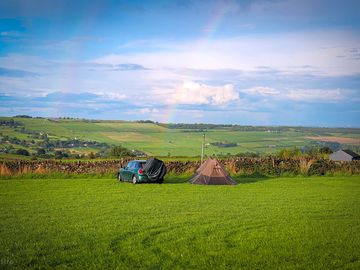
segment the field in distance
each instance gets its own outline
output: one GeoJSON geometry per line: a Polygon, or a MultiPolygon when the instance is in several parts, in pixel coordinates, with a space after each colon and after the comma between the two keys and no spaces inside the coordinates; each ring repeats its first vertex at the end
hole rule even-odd
{"type": "MultiPolygon", "coordinates": [[[[200,155],[202,135],[206,133],[206,154],[222,155],[252,152],[261,154],[268,153],[274,153],[284,148],[294,147],[327,146],[353,148],[360,147],[360,129],[352,128],[317,128],[295,127],[268,127],[194,124],[187,125],[163,124],[146,122],[105,121],[66,119],[26,118],[17,118],[1,117],[0,133],[1,137],[0,147],[3,148],[10,145],[15,148],[25,148],[18,144],[4,139],[4,135],[24,141],[33,141],[33,146],[23,144],[30,153],[36,151],[36,143],[42,140],[44,133],[50,141],[60,140],[64,141],[74,139],[85,141],[93,141],[110,145],[122,145],[129,149],[139,150],[149,155],[168,156],[196,156],[200,155]],[[12,120],[16,123],[14,127],[7,123],[12,120]],[[31,132],[37,132],[34,136],[31,132]]],[[[70,147],[72,151],[83,153],[95,152],[99,150],[95,146],[85,145],[70,147]]]]}
{"type": "Polygon", "coordinates": [[[355,269],[360,269],[360,211],[360,182],[359,176],[346,177],[309,177],[257,179],[250,183],[233,186],[200,186],[187,183],[173,184],[152,184],[134,185],[127,183],[120,183],[113,179],[23,179],[0,182],[0,236],[1,240],[0,255],[3,268],[26,269],[52,268],[147,269],[355,269]]]}

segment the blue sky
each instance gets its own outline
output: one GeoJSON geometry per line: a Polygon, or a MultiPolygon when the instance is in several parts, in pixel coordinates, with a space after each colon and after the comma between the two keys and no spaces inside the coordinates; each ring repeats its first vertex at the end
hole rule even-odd
{"type": "Polygon", "coordinates": [[[261,125],[350,126],[360,127],[360,1],[290,0],[265,0],[151,1],[108,1],[2,0],[0,4],[0,115],[9,116],[20,114],[49,117],[61,116],[100,119],[114,119],[131,120],[148,119],[164,122],[195,122],[261,125]]]}

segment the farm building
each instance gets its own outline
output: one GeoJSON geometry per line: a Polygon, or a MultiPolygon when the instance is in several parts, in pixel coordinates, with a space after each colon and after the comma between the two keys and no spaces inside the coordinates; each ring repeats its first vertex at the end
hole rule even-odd
{"type": "Polygon", "coordinates": [[[360,155],[359,155],[354,152],[350,150],[341,150],[341,149],[336,152],[333,153],[329,156],[330,160],[337,161],[347,161],[360,160],[360,155]]]}

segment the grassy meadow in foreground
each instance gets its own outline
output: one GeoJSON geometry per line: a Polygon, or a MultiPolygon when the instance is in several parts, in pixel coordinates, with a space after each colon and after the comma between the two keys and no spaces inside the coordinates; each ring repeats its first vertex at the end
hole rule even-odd
{"type": "Polygon", "coordinates": [[[113,179],[46,179],[0,180],[0,248],[1,268],[63,268],[136,269],[141,268],[160,269],[223,269],[227,268],[268,269],[360,269],[360,176],[349,177],[309,177],[261,179],[252,179],[252,183],[245,183],[234,186],[199,186],[186,183],[172,184],[149,184],[135,185],[117,182],[113,179]]]}

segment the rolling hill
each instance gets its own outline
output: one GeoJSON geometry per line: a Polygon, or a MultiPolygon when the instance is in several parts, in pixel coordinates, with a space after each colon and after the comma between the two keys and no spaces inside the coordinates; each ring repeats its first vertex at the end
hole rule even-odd
{"type": "Polygon", "coordinates": [[[35,152],[44,141],[53,142],[60,142],[58,149],[63,149],[64,142],[72,140],[76,142],[71,145],[67,144],[65,148],[70,151],[82,153],[97,152],[102,148],[98,145],[107,146],[121,145],[131,149],[136,149],[149,155],[168,156],[199,156],[201,151],[202,134],[206,134],[206,154],[211,155],[223,155],[250,152],[262,154],[274,153],[284,148],[297,147],[302,148],[314,146],[328,146],[333,149],[343,147],[358,150],[360,145],[360,129],[352,128],[317,128],[295,127],[262,127],[233,125],[181,124],[162,124],[149,121],[136,122],[95,120],[66,119],[29,118],[17,117],[0,117],[0,133],[1,137],[0,146],[2,153],[6,156],[4,149],[12,148],[13,149],[24,148],[30,152],[35,152]]]}

